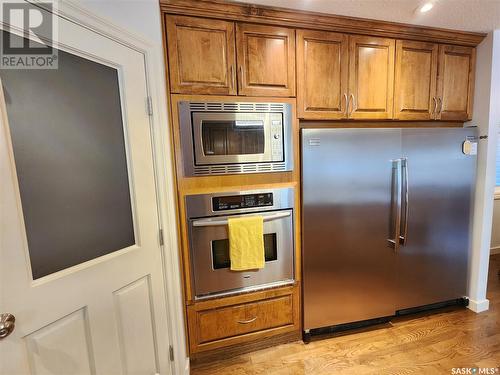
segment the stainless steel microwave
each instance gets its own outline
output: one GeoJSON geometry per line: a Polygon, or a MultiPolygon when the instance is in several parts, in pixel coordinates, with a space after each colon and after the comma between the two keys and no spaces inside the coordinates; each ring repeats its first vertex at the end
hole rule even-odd
{"type": "Polygon", "coordinates": [[[186,176],[289,171],[293,169],[292,132],[292,124],[291,105],[286,103],[215,102],[198,102],[180,101],[179,106],[180,132],[184,170],[186,176]]]}

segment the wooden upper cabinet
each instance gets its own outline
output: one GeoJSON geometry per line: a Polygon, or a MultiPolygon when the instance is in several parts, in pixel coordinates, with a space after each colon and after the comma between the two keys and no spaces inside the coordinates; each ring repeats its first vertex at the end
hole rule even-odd
{"type": "Polygon", "coordinates": [[[251,96],[295,96],[295,29],[241,23],[237,25],[236,34],[239,94],[251,96]]]}
{"type": "Polygon", "coordinates": [[[394,71],[395,53],[395,40],[391,39],[365,36],[350,36],[349,40],[349,82],[350,104],[348,110],[350,119],[391,119],[393,114],[394,71]]]}
{"type": "Polygon", "coordinates": [[[297,30],[297,109],[299,118],[314,119],[337,119],[346,118],[347,114],[348,80],[348,35],[330,32],[306,30],[297,30]]]}
{"type": "Polygon", "coordinates": [[[404,120],[429,120],[433,119],[437,105],[436,90],[438,59],[438,44],[401,40],[397,40],[396,47],[395,83],[394,102],[394,118],[404,120]]]}
{"type": "Polygon", "coordinates": [[[436,118],[443,120],[456,120],[465,121],[472,119],[472,106],[474,85],[475,63],[475,56],[476,52],[476,48],[446,45],[439,45],[439,69],[437,85],[438,107],[436,118]]]}
{"type": "Polygon", "coordinates": [[[357,35],[315,30],[296,30],[292,28],[255,24],[237,23],[214,19],[172,15],[166,15],[167,49],[169,63],[171,92],[185,94],[231,95],[266,97],[292,97],[296,95],[295,73],[297,68],[297,114],[300,119],[322,120],[351,119],[379,120],[389,119],[422,121],[429,120],[466,121],[472,118],[476,48],[470,47],[357,35]]]}
{"type": "Polygon", "coordinates": [[[171,93],[236,95],[236,62],[234,40],[234,23],[218,20],[178,16],[166,16],[168,56],[169,57],[171,93]]]}

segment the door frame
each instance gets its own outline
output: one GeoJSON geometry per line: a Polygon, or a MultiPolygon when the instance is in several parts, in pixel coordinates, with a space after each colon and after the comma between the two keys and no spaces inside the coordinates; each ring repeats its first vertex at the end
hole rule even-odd
{"type": "MultiPolygon", "coordinates": [[[[125,29],[118,26],[111,20],[101,17],[74,0],[58,1],[57,9],[52,10],[53,14],[94,32],[134,50],[143,55],[146,74],[147,96],[144,103],[145,111],[150,105],[151,111],[149,118],[152,141],[153,157],[159,226],[163,233],[163,239],[160,246],[164,287],[168,331],[165,332],[168,345],[172,348],[173,360],[170,356],[170,374],[189,374],[189,359],[187,355],[180,264],[178,245],[176,202],[174,184],[175,179],[172,155],[171,138],[169,130],[169,118],[166,105],[167,101],[163,50],[163,46],[156,46],[149,41],[125,29]]],[[[24,0],[27,2],[43,8],[39,0],[24,0]]],[[[158,27],[161,31],[161,22],[158,27]]]]}

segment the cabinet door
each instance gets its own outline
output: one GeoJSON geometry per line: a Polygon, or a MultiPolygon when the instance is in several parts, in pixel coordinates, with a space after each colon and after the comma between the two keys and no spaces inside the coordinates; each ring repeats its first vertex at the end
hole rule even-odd
{"type": "Polygon", "coordinates": [[[237,24],[237,55],[239,70],[239,95],[265,96],[295,96],[295,30],[286,28],[247,24],[237,24]]]}
{"type": "Polygon", "coordinates": [[[305,119],[340,119],[347,117],[348,67],[348,35],[328,32],[305,30],[297,30],[297,87],[298,117],[305,119]]]}
{"type": "Polygon", "coordinates": [[[394,118],[402,120],[429,120],[433,119],[437,104],[436,95],[437,68],[438,48],[438,44],[401,40],[397,40],[396,45],[395,90],[394,97],[394,118]]]}
{"type": "Polygon", "coordinates": [[[234,23],[209,19],[176,16],[166,16],[168,53],[170,69],[171,93],[200,94],[214,94],[236,95],[234,31],[234,23]]]}
{"type": "Polygon", "coordinates": [[[474,84],[475,62],[475,48],[467,47],[444,45],[440,45],[439,50],[439,69],[437,89],[439,102],[438,106],[437,117],[442,120],[456,120],[464,121],[472,119],[472,105],[474,84]]]}
{"type": "Polygon", "coordinates": [[[394,71],[395,51],[395,40],[391,39],[371,37],[367,36],[350,36],[349,49],[349,84],[351,100],[349,110],[349,117],[353,119],[391,119],[393,114],[394,71]]]}

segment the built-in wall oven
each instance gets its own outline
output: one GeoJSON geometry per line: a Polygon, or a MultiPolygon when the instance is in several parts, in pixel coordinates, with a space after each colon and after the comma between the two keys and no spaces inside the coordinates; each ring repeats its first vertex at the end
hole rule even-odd
{"type": "Polygon", "coordinates": [[[225,295],[240,292],[294,283],[294,188],[289,188],[210,194],[186,196],[186,208],[189,231],[189,240],[193,288],[196,300],[219,295],[225,295]],[[260,270],[237,271],[230,271],[229,245],[227,221],[229,217],[238,217],[257,215],[263,216],[264,230],[265,266],[260,270]]]}
{"type": "Polygon", "coordinates": [[[179,106],[180,134],[182,146],[182,154],[185,176],[224,174],[273,172],[293,170],[292,135],[292,124],[291,105],[284,103],[217,102],[198,102],[180,101],[179,106]]]}

